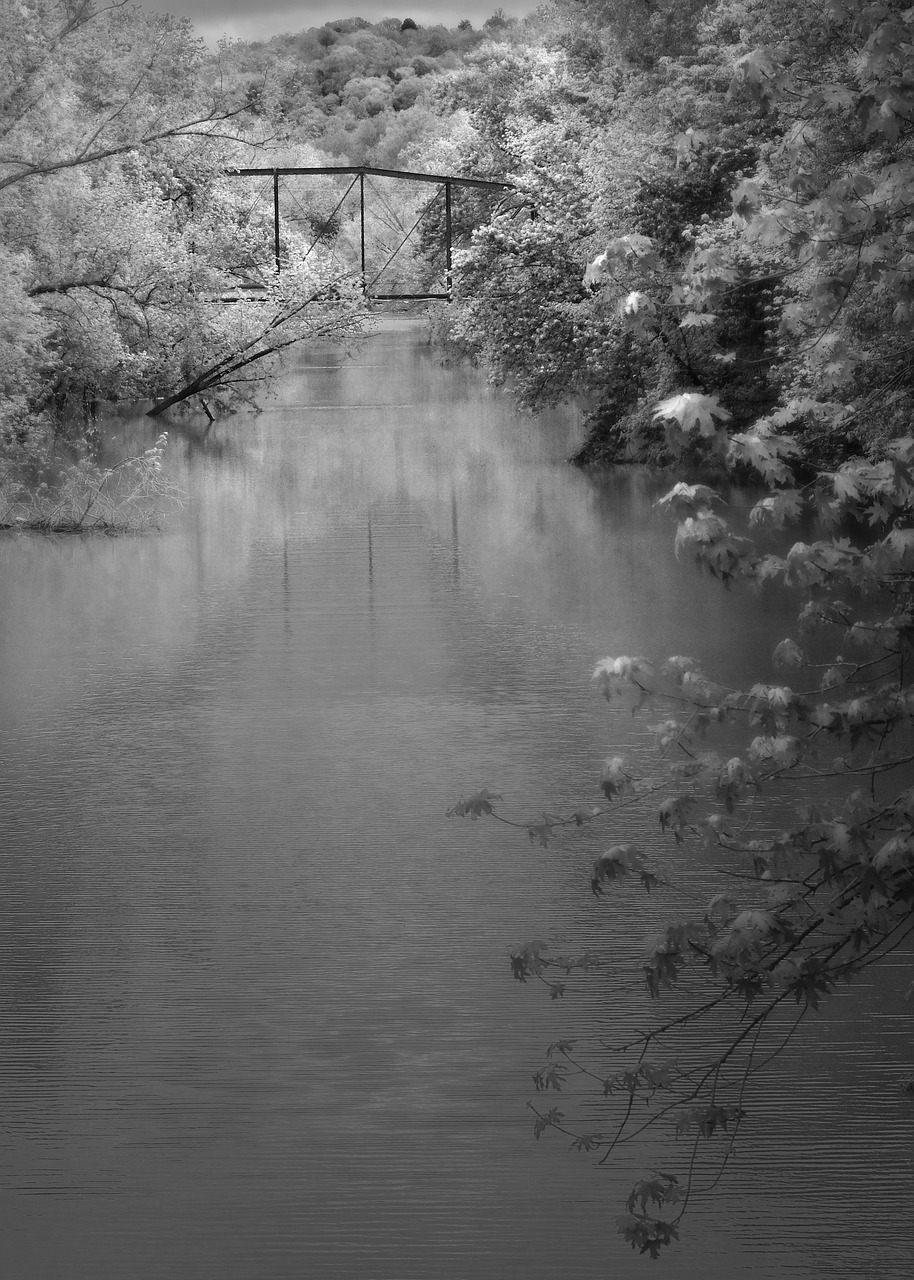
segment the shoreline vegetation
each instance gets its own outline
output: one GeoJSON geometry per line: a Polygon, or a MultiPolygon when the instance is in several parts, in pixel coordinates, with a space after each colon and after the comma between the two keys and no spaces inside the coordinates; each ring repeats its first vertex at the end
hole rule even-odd
{"type": "Polygon", "coordinates": [[[64,466],[49,466],[46,460],[36,461],[30,473],[0,474],[0,531],[9,533],[88,534],[118,535],[159,529],[168,512],[183,505],[184,496],[167,475],[163,465],[168,439],[168,432],[161,433],[151,447],[106,467],[83,455],[64,466]]]}
{"type": "MultiPolygon", "coordinates": [[[[205,394],[208,417],[252,401],[284,347],[323,338],[354,340],[365,322],[357,210],[343,180],[329,175],[288,187],[276,227],[269,197],[226,171],[252,164],[365,165],[488,176],[512,184],[508,205],[477,191],[454,192],[454,303],[431,324],[435,340],[475,363],[529,410],[570,398],[586,403],[588,437],[573,460],[579,467],[637,463],[719,473],[714,432],[677,433],[654,410],[678,391],[716,398],[729,416],[729,435],[788,428],[798,447],[793,465],[831,469],[857,455],[873,461],[911,424],[914,370],[908,334],[914,310],[910,242],[912,91],[905,59],[910,40],[909,11],[895,4],[664,0],[653,6],[560,0],[519,21],[498,10],[480,29],[348,18],[262,42],[225,42],[210,52],[186,20],[82,0],[24,0],[25,23],[12,0],[0,0],[7,13],[2,39],[11,77],[0,97],[0,203],[5,217],[0,257],[0,448],[8,462],[91,437],[96,405],[153,398],[155,409],[205,394]],[[254,287],[262,305],[227,305],[219,299],[254,287]]],[[[443,271],[442,209],[425,214],[415,191],[381,185],[373,195],[365,274],[396,287],[431,284],[443,271]]]]}

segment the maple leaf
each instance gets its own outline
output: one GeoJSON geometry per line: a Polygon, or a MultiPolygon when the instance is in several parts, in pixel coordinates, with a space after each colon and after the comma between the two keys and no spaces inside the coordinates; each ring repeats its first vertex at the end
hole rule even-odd
{"type": "Polygon", "coordinates": [[[737,903],[730,893],[723,892],[715,895],[711,898],[706,909],[705,918],[710,922],[717,917],[722,925],[726,926],[737,912],[737,903]]]}
{"type": "Polygon", "coordinates": [[[688,795],[672,796],[663,801],[659,807],[659,823],[662,831],[671,830],[675,837],[677,843],[681,843],[683,838],[682,832],[688,812],[694,804],[694,798],[688,795]]]}
{"type": "Polygon", "coordinates": [[[776,435],[763,419],[747,432],[735,434],[731,437],[728,448],[728,459],[732,462],[745,462],[750,464],[770,483],[780,483],[790,478],[790,472],[785,459],[799,453],[798,445],[793,437],[776,435]]]}
{"type": "Polygon", "coordinates": [[[589,263],[585,271],[583,279],[583,283],[587,286],[597,287],[602,284],[606,276],[608,260],[606,252],[602,252],[593,261],[589,263]]]}
{"type": "Polygon", "coordinates": [[[577,809],[571,816],[576,826],[582,826],[601,814],[604,811],[598,807],[594,806],[588,809],[577,809]]]}
{"type": "Polygon", "coordinates": [[[699,665],[695,659],[686,656],[674,655],[666,659],[661,670],[661,674],[672,676],[676,679],[677,683],[681,685],[686,674],[698,673],[699,665]]]}
{"type": "Polygon", "coordinates": [[[511,953],[509,957],[513,975],[515,979],[521,982],[526,982],[528,973],[540,974],[544,966],[542,952],[547,949],[546,944],[538,940],[523,945],[511,953]]]}
{"type": "Polygon", "coordinates": [[[630,233],[621,237],[617,237],[607,245],[606,254],[623,258],[630,257],[641,259],[648,257],[653,251],[654,247],[653,242],[649,237],[638,233],[630,233]]]}
{"type": "Polygon", "coordinates": [[[601,773],[600,786],[607,799],[611,799],[615,796],[631,790],[632,783],[630,775],[625,771],[625,759],[619,755],[605,759],[601,773]]]}
{"type": "Polygon", "coordinates": [[[528,833],[531,843],[538,842],[542,847],[547,847],[549,840],[553,835],[555,822],[544,812],[541,823],[533,823],[528,826],[528,833]]]}
{"type": "Polygon", "coordinates": [[[801,667],[808,664],[808,658],[800,647],[792,639],[788,638],[778,644],[773,653],[773,661],[775,665],[782,668],[801,667]]]}
{"type": "Polygon", "coordinates": [[[483,789],[466,798],[461,797],[455,805],[445,813],[447,817],[461,817],[468,816],[474,821],[484,814],[492,814],[494,811],[492,801],[502,801],[504,796],[490,792],[486,789],[483,789]]]}
{"type": "Polygon", "coordinates": [[[543,1092],[552,1089],[557,1092],[562,1090],[565,1077],[567,1073],[567,1067],[561,1064],[552,1063],[547,1067],[536,1072],[532,1078],[537,1092],[543,1092]]]}
{"type": "Polygon", "coordinates": [[[898,560],[899,566],[907,566],[914,562],[914,528],[895,528],[884,538],[884,545],[892,551],[898,560]]]}
{"type": "Polygon", "coordinates": [[[595,668],[592,679],[598,679],[607,676],[623,679],[630,679],[637,676],[650,674],[653,668],[651,663],[645,657],[624,655],[616,658],[606,658],[600,661],[595,668]]]}
{"type": "Polygon", "coordinates": [[[677,168],[681,163],[689,164],[702,147],[708,143],[710,135],[705,131],[695,129],[690,125],[685,131],[676,135],[674,141],[677,168]]]}
{"type": "Polygon", "coordinates": [[[854,503],[859,502],[862,497],[861,485],[862,477],[855,473],[856,469],[852,466],[846,466],[835,472],[821,472],[821,479],[830,481],[835,496],[839,501],[854,503]]]}
{"type": "Polygon", "coordinates": [[[657,500],[657,505],[665,508],[678,518],[694,515],[710,508],[711,503],[723,501],[710,487],[702,484],[689,484],[685,482],[678,482],[667,493],[657,500]]]}
{"type": "Polygon", "coordinates": [[[683,1198],[683,1189],[678,1179],[673,1175],[659,1172],[652,1178],[642,1180],[636,1183],[628,1198],[626,1208],[630,1213],[639,1208],[643,1214],[649,1203],[663,1204],[676,1203],[683,1198]]]}
{"type": "Polygon", "coordinates": [[[689,310],[679,324],[679,328],[701,328],[713,326],[719,318],[717,314],[713,313],[700,313],[689,310]]]}
{"type": "Polygon", "coordinates": [[[750,523],[778,528],[782,527],[786,522],[796,520],[803,510],[803,499],[798,490],[782,490],[757,502],[750,511],[750,523]]]}
{"type": "Polygon", "coordinates": [[[699,393],[686,392],[668,398],[657,405],[653,415],[654,419],[673,419],[685,433],[696,431],[703,437],[712,437],[719,431],[715,420],[728,421],[731,416],[728,410],[722,406],[716,396],[710,396],[699,393]]]}
{"type": "Polygon", "coordinates": [[[674,719],[668,719],[662,722],[648,726],[648,729],[656,735],[658,747],[663,750],[676,741],[684,727],[683,723],[674,719]]]}
{"type": "Polygon", "coordinates": [[[597,1134],[587,1134],[579,1137],[572,1142],[569,1149],[583,1151],[590,1151],[599,1148],[602,1142],[601,1136],[597,1134]]]}
{"type": "Polygon", "coordinates": [[[790,82],[775,57],[774,51],[768,45],[753,50],[739,58],[735,65],[743,83],[756,98],[762,101],[768,101],[776,97],[790,82]]]}
{"type": "Polygon", "coordinates": [[[702,1137],[711,1137],[718,1128],[726,1130],[731,1122],[737,1122],[746,1116],[746,1112],[737,1105],[711,1105],[689,1109],[680,1114],[676,1122],[676,1136],[680,1136],[696,1125],[702,1137]]]}
{"type": "Polygon", "coordinates": [[[761,201],[759,184],[751,179],[744,179],[732,190],[731,199],[733,212],[745,222],[749,222],[758,211],[761,201]]]}
{"type": "Polygon", "coordinates": [[[654,315],[656,308],[651,298],[646,294],[640,291],[631,291],[620,303],[620,313],[623,317],[628,316],[637,316],[643,314],[650,316],[654,315]]]}
{"type": "Polygon", "coordinates": [[[564,1114],[556,1108],[552,1108],[549,1112],[544,1115],[537,1114],[534,1126],[534,1137],[538,1140],[543,1132],[549,1127],[553,1125],[560,1125],[564,1118],[564,1114]]]}

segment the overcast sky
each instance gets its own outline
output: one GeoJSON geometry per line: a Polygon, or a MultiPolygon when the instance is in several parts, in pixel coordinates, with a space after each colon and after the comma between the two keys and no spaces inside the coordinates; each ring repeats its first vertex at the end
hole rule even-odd
{"type": "Polygon", "coordinates": [[[440,23],[450,27],[467,17],[477,28],[500,6],[507,14],[520,15],[532,12],[539,4],[534,0],[470,0],[263,0],[258,4],[244,0],[141,0],[144,8],[186,15],[192,19],[199,34],[212,44],[225,35],[249,40],[265,39],[279,32],[296,32],[334,19],[359,16],[373,22],[385,17],[410,18],[422,26],[440,23]]]}

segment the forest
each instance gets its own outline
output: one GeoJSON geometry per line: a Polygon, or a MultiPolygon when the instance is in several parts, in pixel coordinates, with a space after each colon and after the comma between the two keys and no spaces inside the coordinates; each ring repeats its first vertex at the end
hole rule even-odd
{"type": "MultiPolygon", "coordinates": [[[[358,165],[491,178],[510,185],[510,200],[463,193],[455,203],[454,301],[429,314],[429,333],[444,359],[472,361],[528,411],[571,400],[583,406],[587,433],[574,462],[592,468],[642,463],[665,471],[677,549],[726,584],[785,585],[798,593],[798,625],[753,687],[727,690],[681,654],[656,671],[640,655],[608,655],[594,671],[598,692],[656,720],[657,774],[641,778],[622,756],[606,757],[597,802],[568,815],[511,816],[488,788],[460,797],[451,816],[509,822],[540,846],[635,803],[656,810],[657,843],[695,841],[723,858],[722,888],[707,903],[683,905],[645,959],[641,977],[651,997],[672,1002],[667,1019],[621,1047],[628,1065],[608,1076],[566,1040],[552,1045],[535,1089],[604,1099],[608,1127],[585,1129],[566,1108],[534,1105],[536,1137],[553,1130],[602,1160],[647,1124],[674,1126],[681,1172],[648,1173],[633,1189],[618,1226],[631,1247],[655,1257],[676,1238],[703,1159],[726,1165],[751,1077],[843,983],[909,945],[914,925],[914,527],[914,10],[902,0],[556,0],[521,21],[497,11],[480,29],[349,18],[262,42],[205,48],[186,21],[90,0],[0,0],[5,83],[0,98],[0,525],[80,528],[111,473],[96,458],[98,417],[123,405],[173,403],[210,417],[257,403],[285,350],[305,342],[356,342],[372,321],[355,255],[359,229],[345,180],[328,174],[288,191],[280,231],[282,271],[276,271],[270,202],[233,168],[358,165]],[[821,801],[774,830],[763,799],[799,778],[821,785],[821,801]],[[709,1025],[704,1052],[684,1062],[657,1055],[669,1035],[709,1025]],[[755,487],[748,523],[727,520],[726,495],[733,480],[755,487]],[[719,729],[744,743],[727,756],[709,741],[719,729]],[[257,289],[264,306],[233,305],[242,289],[257,289]]],[[[420,220],[428,194],[385,187],[374,216],[372,278],[418,225],[390,280],[426,287],[441,279],[440,206],[420,220]]],[[[676,892],[649,850],[613,843],[593,863],[592,892],[676,892]]],[[[542,981],[554,1000],[592,963],[531,941],[510,957],[515,978],[542,981]]],[[[134,463],[134,486],[162,484],[165,437],[134,463]]]]}

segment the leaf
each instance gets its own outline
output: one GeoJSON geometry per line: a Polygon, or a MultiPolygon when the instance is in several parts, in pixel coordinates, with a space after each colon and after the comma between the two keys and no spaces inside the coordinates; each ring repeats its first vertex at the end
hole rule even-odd
{"type": "Polygon", "coordinates": [[[538,1140],[543,1132],[550,1126],[559,1126],[564,1118],[564,1114],[557,1108],[552,1108],[549,1112],[544,1115],[537,1114],[534,1124],[534,1137],[538,1140]]]}
{"type": "Polygon", "coordinates": [[[460,817],[469,816],[473,821],[485,814],[492,814],[494,810],[492,802],[503,800],[503,796],[484,789],[466,798],[461,797],[455,805],[445,813],[447,817],[460,817]]]}
{"type": "Polygon", "coordinates": [[[684,329],[691,328],[706,328],[711,327],[716,323],[719,318],[717,314],[708,312],[701,313],[692,311],[689,311],[679,323],[679,327],[684,329]]]}
{"type": "Polygon", "coordinates": [[[653,300],[646,294],[639,291],[632,291],[620,301],[620,313],[623,317],[644,315],[653,316],[656,310],[653,300]]]}
{"type": "Polygon", "coordinates": [[[756,762],[767,762],[779,768],[787,768],[793,766],[800,760],[802,753],[800,742],[796,737],[788,735],[760,735],[751,741],[748,751],[749,758],[756,762]]]}
{"type": "Polygon", "coordinates": [[[723,892],[713,896],[708,903],[706,910],[706,919],[713,922],[716,918],[725,927],[733,918],[737,911],[737,903],[730,893],[723,892]]]}
{"type": "Polygon", "coordinates": [[[620,237],[616,238],[608,244],[605,252],[609,255],[624,258],[631,258],[642,259],[652,255],[654,248],[653,241],[648,237],[638,233],[630,233],[620,237]]]}
{"type": "Polygon", "coordinates": [[[632,779],[625,769],[625,759],[619,755],[605,759],[601,772],[600,787],[607,799],[611,799],[615,796],[632,791],[632,779]]]}
{"type": "Polygon", "coordinates": [[[649,730],[655,734],[660,751],[665,751],[669,746],[677,741],[685,726],[681,721],[671,719],[648,726],[649,730]]]}
{"type": "Polygon", "coordinates": [[[683,132],[676,135],[674,141],[677,167],[682,163],[689,164],[697,153],[709,142],[710,136],[706,131],[697,130],[690,126],[683,132]]]}
{"type": "Polygon", "coordinates": [[[592,892],[599,896],[604,890],[606,884],[611,883],[633,870],[641,870],[645,864],[635,844],[626,843],[614,846],[598,856],[594,862],[591,881],[592,892]]]}
{"type": "Polygon", "coordinates": [[[889,548],[897,559],[898,567],[908,567],[914,564],[914,528],[902,528],[898,527],[890,531],[884,540],[884,545],[889,548]]]}
{"type": "Polygon", "coordinates": [[[674,1175],[658,1172],[654,1177],[642,1180],[635,1184],[627,1200],[626,1208],[630,1213],[638,1211],[644,1213],[651,1202],[661,1207],[666,1204],[677,1203],[682,1199],[684,1193],[679,1181],[674,1175]]]}
{"type": "Polygon", "coordinates": [[[738,183],[731,193],[731,202],[734,214],[745,222],[750,222],[760,208],[761,202],[761,195],[759,183],[750,179],[744,179],[738,183]]]}
{"type": "Polygon", "coordinates": [[[539,1070],[532,1077],[537,1092],[543,1092],[552,1089],[557,1092],[562,1090],[568,1068],[559,1063],[551,1063],[546,1067],[539,1070]]]}
{"type": "Polygon", "coordinates": [[[727,455],[730,464],[742,463],[750,465],[761,474],[771,484],[783,483],[792,477],[786,460],[799,454],[799,447],[793,437],[777,435],[764,420],[748,431],[735,434],[730,438],[727,455]]]}
{"type": "Polygon", "coordinates": [[[528,835],[531,843],[538,843],[543,847],[547,847],[550,839],[553,835],[555,823],[548,815],[544,813],[541,822],[528,825],[528,835]]]}
{"type": "Polygon", "coordinates": [[[699,393],[680,393],[661,402],[656,406],[653,416],[656,419],[673,419],[686,434],[696,430],[701,437],[711,437],[717,434],[718,428],[715,420],[722,422],[729,420],[731,415],[720,403],[716,396],[710,396],[699,393]]]}
{"type": "Polygon", "coordinates": [[[643,1254],[647,1253],[653,1259],[659,1258],[660,1250],[679,1238],[678,1228],[675,1224],[656,1219],[638,1216],[629,1213],[618,1217],[616,1221],[618,1231],[629,1244],[643,1254]]]}
{"type": "Polygon", "coordinates": [[[688,813],[695,803],[693,797],[688,795],[681,795],[673,797],[669,797],[660,804],[658,813],[660,826],[662,831],[671,830],[677,842],[681,844],[683,837],[682,833],[688,813]]]}
{"type": "Polygon", "coordinates": [[[569,1149],[588,1152],[599,1148],[602,1144],[602,1139],[600,1135],[594,1134],[587,1134],[579,1137],[572,1142],[569,1149]]]}
{"type": "Polygon", "coordinates": [[[653,669],[651,663],[644,657],[621,656],[616,658],[605,658],[598,663],[593,674],[593,679],[601,679],[605,676],[629,680],[641,675],[649,675],[653,669]]]}
{"type": "Polygon", "coordinates": [[[544,967],[543,963],[542,952],[547,950],[547,944],[538,940],[523,945],[511,953],[509,957],[513,976],[516,980],[525,983],[529,974],[540,975],[544,967]]]}
{"type": "Polygon", "coordinates": [[[796,668],[808,665],[808,658],[801,648],[790,638],[786,638],[777,645],[773,653],[773,661],[775,666],[782,668],[796,668]]]}
{"type": "Polygon", "coordinates": [[[757,502],[750,511],[750,524],[779,528],[789,521],[794,521],[801,515],[803,508],[803,499],[797,490],[782,490],[757,502]]]}
{"type": "Polygon", "coordinates": [[[704,484],[689,484],[685,482],[678,482],[657,501],[657,505],[665,508],[678,518],[693,516],[701,511],[709,510],[713,503],[722,501],[718,494],[704,484]]]}
{"type": "Polygon", "coordinates": [[[746,1113],[742,1108],[735,1104],[721,1105],[711,1104],[706,1106],[684,1110],[677,1119],[675,1127],[677,1137],[681,1136],[693,1127],[697,1127],[701,1137],[711,1137],[717,1129],[727,1130],[731,1123],[735,1124],[745,1117],[746,1113]]]}
{"type": "Polygon", "coordinates": [[[608,260],[607,255],[604,251],[596,257],[593,261],[589,263],[584,273],[583,282],[586,286],[597,287],[603,283],[607,273],[607,268],[608,260]]]}
{"type": "Polygon", "coordinates": [[[661,669],[661,674],[674,677],[679,685],[683,684],[683,679],[686,674],[693,674],[699,672],[699,665],[697,661],[689,656],[674,655],[666,659],[661,669]]]}

